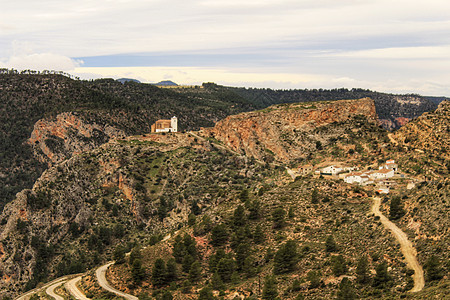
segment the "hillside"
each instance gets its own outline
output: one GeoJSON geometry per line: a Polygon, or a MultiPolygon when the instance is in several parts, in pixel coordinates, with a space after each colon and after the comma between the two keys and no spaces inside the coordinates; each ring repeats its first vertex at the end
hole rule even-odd
{"type": "Polygon", "coordinates": [[[322,89],[310,89],[278,90],[250,88],[229,88],[239,95],[247,99],[251,99],[254,104],[260,107],[266,107],[274,104],[334,100],[369,98],[374,100],[379,120],[383,127],[390,130],[397,129],[404,125],[407,121],[415,118],[421,115],[422,113],[436,109],[437,105],[433,98],[411,94],[397,95],[355,88],[350,90],[345,88],[328,90],[322,89]]]}
{"type": "MultiPolygon", "coordinates": [[[[110,269],[109,277],[117,288],[135,295],[161,295],[168,286],[177,299],[196,298],[202,288],[211,287],[228,296],[236,293],[248,296],[261,295],[269,275],[273,274],[277,281],[277,290],[282,299],[314,299],[333,298],[344,290],[359,297],[387,298],[406,293],[412,286],[411,270],[406,267],[395,240],[370,212],[372,187],[363,188],[328,179],[308,176],[292,181],[282,167],[258,161],[258,157],[244,147],[226,150],[228,145],[208,136],[204,139],[188,133],[172,134],[148,134],[112,141],[52,165],[35,184],[32,190],[23,190],[15,200],[6,206],[0,218],[0,266],[2,290],[14,294],[61,275],[86,271],[112,258],[119,259],[124,252],[134,249],[134,255],[110,269]],[[175,261],[171,268],[176,275],[169,280],[165,275],[157,282],[154,273],[157,257],[168,268],[171,252],[175,261]],[[344,288],[341,283],[346,276],[351,283],[344,288]],[[170,232],[169,240],[158,242],[170,232]],[[138,256],[141,264],[134,262],[138,256]]],[[[218,123],[237,128],[251,116],[267,125],[273,122],[278,134],[283,137],[284,130],[307,136],[314,131],[323,145],[303,158],[303,150],[294,152],[305,143],[287,149],[288,156],[273,154],[278,164],[298,161],[316,163],[332,160],[367,164],[392,157],[399,146],[391,145],[387,133],[376,125],[373,102],[368,99],[333,102],[317,102],[315,108],[304,103],[271,107],[262,111],[237,115],[218,123]],[[310,115],[306,123],[299,115],[310,115]]],[[[424,264],[435,252],[440,263],[447,259],[448,232],[436,235],[437,228],[444,226],[449,207],[447,185],[434,183],[411,190],[397,190],[393,195],[402,195],[407,215],[395,221],[416,241],[420,261],[424,264]],[[440,198],[427,196],[427,206],[420,205],[431,190],[438,190],[440,198]],[[420,221],[420,230],[412,233],[420,221]]],[[[105,297],[91,273],[82,280],[83,290],[92,297],[105,297]]],[[[443,295],[445,279],[426,281],[426,289],[419,295],[443,295]]],[[[389,216],[389,204],[385,200],[382,210],[389,216]]],[[[401,155],[412,157],[417,151],[409,150],[401,155]]],[[[441,273],[448,272],[448,266],[441,264],[441,273]]],[[[265,144],[263,133],[255,138],[265,144]]],[[[448,110],[437,111],[448,117],[448,110]]]]}
{"type": "Polygon", "coordinates": [[[212,126],[214,122],[230,114],[252,109],[251,105],[245,103],[241,98],[203,93],[194,97],[155,87],[151,85],[132,82],[121,83],[113,80],[77,81],[61,75],[48,74],[42,75],[16,74],[0,74],[0,154],[0,208],[14,198],[15,194],[25,188],[30,188],[52,160],[48,160],[41,152],[48,148],[61,150],[54,157],[59,157],[58,161],[69,158],[72,153],[94,148],[115,136],[149,133],[151,124],[158,119],[177,115],[180,123],[181,130],[197,129],[203,126],[212,126]],[[36,140],[36,134],[42,126],[48,129],[42,140],[36,140]],[[68,113],[75,123],[58,128],[57,124],[66,123],[68,113]],[[56,130],[55,134],[50,130],[56,130]],[[26,142],[31,138],[31,142],[26,142]]]}
{"type": "Polygon", "coordinates": [[[375,125],[377,119],[373,100],[367,98],[358,100],[347,100],[276,105],[260,111],[245,113],[228,117],[220,121],[212,128],[203,130],[202,134],[207,137],[213,137],[235,151],[240,151],[248,156],[252,156],[259,160],[288,162],[295,159],[305,158],[323,147],[334,143],[339,139],[346,139],[345,129],[349,128],[343,124],[357,118],[366,119],[375,125]]]}
{"type": "Polygon", "coordinates": [[[450,101],[443,101],[435,111],[423,114],[413,122],[409,123],[392,135],[393,140],[403,146],[401,152],[414,153],[403,161],[408,167],[409,171],[423,178],[434,178],[439,177],[444,178],[448,178],[450,170],[450,143],[449,139],[450,131],[450,101]]]}
{"type": "MultiPolygon", "coordinates": [[[[112,79],[102,79],[91,81],[82,81],[55,74],[38,74],[34,72],[22,74],[13,71],[0,73],[0,139],[0,208],[13,199],[16,193],[25,188],[30,188],[49,163],[69,158],[71,154],[94,148],[114,137],[125,135],[142,134],[150,131],[151,124],[157,119],[168,118],[174,115],[178,117],[181,130],[196,130],[202,127],[209,127],[226,116],[287,102],[301,102],[372,97],[382,125],[386,128],[397,128],[408,120],[436,107],[431,102],[414,95],[398,95],[384,94],[358,89],[276,91],[268,89],[245,89],[225,87],[209,83],[199,87],[185,87],[177,89],[163,89],[153,85],[129,81],[120,82],[112,79]],[[48,129],[42,141],[32,137],[40,125],[57,124],[66,117],[69,112],[78,119],[75,126],[64,126],[67,134],[52,134],[48,129]],[[77,128],[80,124],[88,132],[80,132],[77,128]],[[47,156],[50,152],[54,159],[47,156]]],[[[51,125],[57,131],[62,131],[51,125]]]]}

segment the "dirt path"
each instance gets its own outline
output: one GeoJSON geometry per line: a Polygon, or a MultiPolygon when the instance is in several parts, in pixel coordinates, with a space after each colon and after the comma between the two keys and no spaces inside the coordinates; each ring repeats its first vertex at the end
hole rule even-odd
{"type": "Polygon", "coordinates": [[[405,258],[407,264],[409,268],[413,269],[415,273],[414,273],[413,277],[414,281],[414,287],[409,292],[417,292],[422,290],[425,283],[423,270],[421,266],[418,262],[416,256],[417,252],[408,239],[406,234],[399,228],[393,223],[386,218],[380,211],[381,199],[378,197],[374,197],[374,202],[372,207],[372,211],[375,215],[380,217],[380,220],[385,227],[391,231],[400,244],[401,248],[401,251],[405,258]]]}
{"type": "Polygon", "coordinates": [[[388,133],[388,137],[391,142],[392,143],[396,145],[397,146],[398,144],[397,139],[396,141],[393,137],[393,133],[388,133]]]}
{"type": "Polygon", "coordinates": [[[97,280],[100,286],[104,289],[119,296],[129,300],[138,300],[138,298],[134,296],[120,291],[112,287],[108,282],[106,278],[106,272],[109,266],[110,266],[115,262],[111,262],[107,264],[100,267],[96,270],[96,274],[97,280]]]}

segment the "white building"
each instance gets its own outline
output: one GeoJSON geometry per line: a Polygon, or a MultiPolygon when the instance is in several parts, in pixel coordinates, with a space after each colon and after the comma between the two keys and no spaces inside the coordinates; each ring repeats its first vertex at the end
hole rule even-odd
{"type": "Polygon", "coordinates": [[[371,172],[369,175],[373,180],[380,180],[390,178],[394,176],[394,170],[392,169],[379,169],[381,170],[371,172]]]}
{"type": "Polygon", "coordinates": [[[368,179],[367,176],[361,176],[364,174],[357,172],[353,173],[351,173],[345,176],[344,178],[344,182],[351,184],[356,183],[360,184],[364,181],[368,179]]]}
{"type": "Polygon", "coordinates": [[[159,120],[154,123],[151,127],[151,132],[177,132],[177,117],[173,116],[170,120],[159,120]]]}
{"type": "Polygon", "coordinates": [[[399,171],[398,170],[398,166],[395,162],[395,160],[387,160],[385,164],[384,164],[379,167],[379,170],[386,169],[393,170],[395,172],[399,171]]]}
{"type": "Polygon", "coordinates": [[[336,175],[343,171],[343,169],[335,166],[333,165],[334,166],[329,166],[322,169],[320,173],[324,175],[336,175]]]}

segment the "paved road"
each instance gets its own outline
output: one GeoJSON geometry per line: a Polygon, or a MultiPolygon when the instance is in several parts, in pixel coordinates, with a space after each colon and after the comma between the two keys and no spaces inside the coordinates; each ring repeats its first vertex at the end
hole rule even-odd
{"type": "Polygon", "coordinates": [[[117,295],[129,300],[138,300],[138,298],[132,295],[128,294],[127,294],[116,289],[111,286],[106,279],[106,272],[109,266],[110,266],[115,262],[109,262],[109,263],[100,267],[96,270],[96,275],[99,285],[104,289],[117,295]]]}
{"type": "Polygon", "coordinates": [[[60,286],[65,282],[65,279],[63,279],[49,286],[46,290],[47,295],[51,296],[52,297],[56,300],[64,300],[64,298],[59,295],[55,293],[55,289],[60,286]]]}
{"type": "Polygon", "coordinates": [[[87,298],[83,292],[78,289],[77,284],[81,279],[82,278],[82,274],[78,276],[65,282],[65,287],[68,292],[77,299],[80,300],[90,300],[90,298],[87,298]]]}
{"type": "Polygon", "coordinates": [[[17,300],[26,300],[30,298],[31,296],[32,295],[41,291],[55,284],[55,283],[63,281],[67,279],[67,276],[63,276],[65,277],[58,278],[50,282],[39,288],[36,288],[27,292],[27,293],[21,295],[14,299],[17,300]]]}
{"type": "Polygon", "coordinates": [[[413,276],[414,282],[414,287],[409,292],[418,292],[422,290],[425,283],[423,270],[421,266],[418,262],[416,256],[417,251],[416,250],[408,239],[406,234],[399,228],[393,223],[388,220],[380,211],[381,199],[378,197],[374,197],[374,202],[372,207],[372,211],[375,215],[380,217],[380,220],[385,227],[391,231],[400,244],[402,252],[404,256],[408,266],[415,271],[413,276]]]}

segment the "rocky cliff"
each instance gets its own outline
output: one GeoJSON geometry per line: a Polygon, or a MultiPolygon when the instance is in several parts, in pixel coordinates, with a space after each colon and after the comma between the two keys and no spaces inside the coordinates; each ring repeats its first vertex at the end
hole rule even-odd
{"type": "Polygon", "coordinates": [[[394,142],[401,146],[402,151],[412,153],[405,162],[408,166],[408,170],[414,174],[425,176],[440,177],[448,177],[450,166],[450,109],[450,101],[443,101],[435,111],[426,113],[414,120],[410,122],[396,132],[391,137],[394,142]]]}
{"type": "Polygon", "coordinates": [[[35,123],[31,136],[27,142],[32,146],[35,155],[41,162],[45,162],[49,164],[60,162],[69,158],[75,154],[79,154],[85,151],[92,150],[112,139],[123,138],[126,136],[123,131],[108,124],[98,124],[91,121],[87,121],[77,113],[68,112],[57,115],[54,119],[42,119],[35,123]]]}
{"type": "Polygon", "coordinates": [[[332,139],[336,139],[342,132],[343,126],[334,126],[346,122],[357,116],[362,116],[374,123],[377,119],[374,101],[368,98],[356,100],[344,100],[275,105],[263,110],[230,116],[217,123],[214,128],[204,129],[202,135],[209,137],[213,137],[234,150],[259,159],[285,161],[300,157],[304,157],[316,149],[329,144],[332,139]]]}

